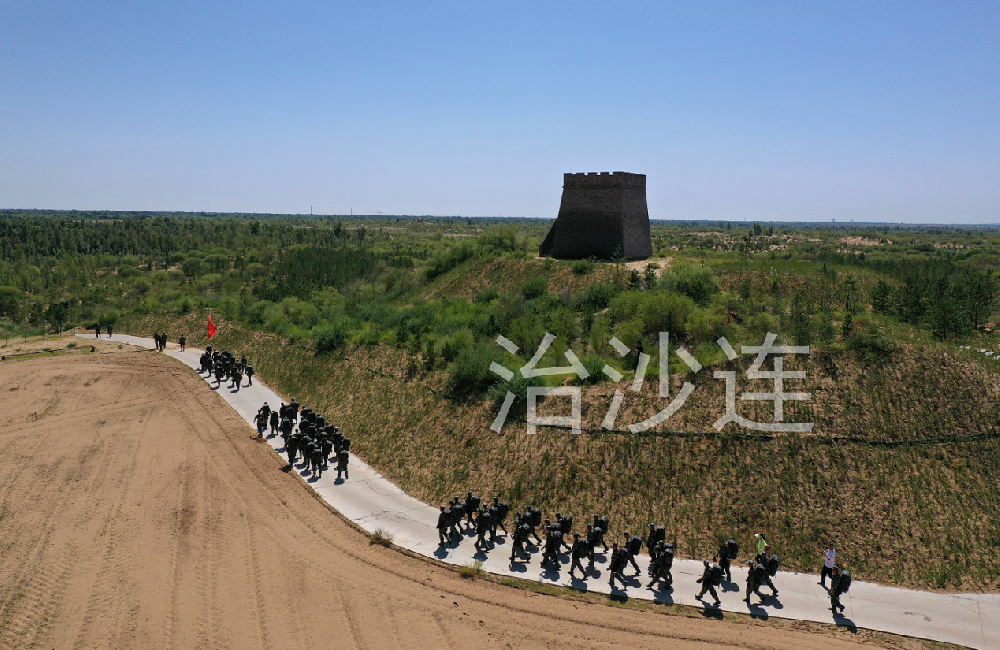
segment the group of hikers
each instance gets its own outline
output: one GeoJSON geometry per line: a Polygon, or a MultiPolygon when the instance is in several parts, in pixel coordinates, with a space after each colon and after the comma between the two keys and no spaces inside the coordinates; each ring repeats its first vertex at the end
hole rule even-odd
{"type": "MultiPolygon", "coordinates": [[[[99,321],[94,325],[95,333],[95,338],[101,338],[102,332],[102,326],[99,321]]],[[[107,334],[108,338],[111,338],[113,334],[113,323],[109,322],[106,327],[107,334]]]]}
{"type": "MultiPolygon", "coordinates": [[[[497,495],[490,502],[468,491],[463,499],[457,496],[440,508],[437,524],[440,546],[450,545],[470,531],[475,535],[475,549],[484,553],[493,548],[499,531],[511,541],[510,563],[530,561],[531,553],[541,551],[542,566],[561,570],[560,551],[569,552],[570,577],[585,579],[594,571],[595,554],[609,554],[609,584],[614,588],[616,579],[627,589],[625,572],[631,565],[634,577],[642,574],[635,558],[645,549],[649,556],[647,589],[673,590],[672,568],[676,550],[675,542],[667,540],[665,526],[649,523],[645,538],[625,531],[622,541],[606,542],[609,526],[609,516],[595,514],[583,531],[573,532],[573,515],[555,514],[554,520],[544,519],[540,508],[528,505],[514,515],[512,530],[508,531],[506,522],[511,513],[511,507],[497,495]],[[538,534],[539,527],[544,534],[544,541],[538,534]]],[[[265,401],[253,419],[259,436],[281,436],[290,466],[296,466],[318,479],[332,460],[336,462],[337,480],[348,479],[351,440],[320,414],[294,400],[273,410],[265,401]]],[[[756,594],[762,604],[779,593],[773,581],[782,564],[779,556],[773,552],[763,533],[757,533],[756,537],[756,556],[747,560],[746,603],[756,594]],[[763,586],[770,588],[771,594],[760,593],[763,586]]],[[[711,562],[703,559],[704,572],[697,582],[702,586],[695,599],[702,600],[706,593],[714,598],[716,607],[721,603],[716,588],[732,580],[731,567],[739,558],[740,546],[734,539],[724,539],[711,562]]],[[[208,346],[201,357],[201,371],[219,383],[230,378],[237,392],[245,375],[252,386],[253,367],[244,355],[239,361],[227,349],[220,352],[208,346]]],[[[820,584],[824,586],[826,577],[831,576],[830,598],[832,611],[845,611],[838,597],[850,589],[851,573],[835,565],[835,551],[832,545],[827,548],[820,584]]],[[[156,334],[157,347],[166,342],[166,335],[156,334]]]]}
{"type": "MultiPolygon", "coordinates": [[[[210,378],[214,375],[217,385],[221,387],[222,380],[231,380],[230,388],[235,388],[235,392],[239,392],[242,385],[244,377],[246,377],[248,386],[252,386],[252,378],[255,370],[244,354],[238,361],[233,354],[227,350],[220,352],[209,345],[200,358],[200,372],[207,373],[210,378]]],[[[181,337],[182,350],[185,337],[181,337]]]]}
{"type": "MultiPolygon", "coordinates": [[[[569,553],[570,577],[575,578],[578,569],[583,580],[593,571],[598,546],[604,555],[610,550],[609,583],[614,589],[616,579],[626,588],[625,572],[630,564],[636,577],[641,574],[636,558],[646,549],[650,559],[647,572],[650,578],[647,588],[672,589],[673,577],[671,572],[676,551],[676,542],[667,541],[665,526],[649,523],[645,539],[626,530],[622,542],[612,541],[609,549],[606,537],[609,527],[609,516],[596,514],[582,532],[573,532],[574,517],[556,512],[554,520],[544,519],[539,508],[528,505],[514,516],[512,532],[507,532],[506,521],[511,509],[508,504],[495,495],[491,503],[468,491],[464,499],[457,496],[440,508],[437,525],[440,546],[451,545],[455,538],[460,539],[470,530],[476,535],[475,548],[484,553],[493,547],[498,529],[511,539],[510,563],[530,560],[529,548],[542,551],[542,567],[561,568],[559,554],[562,549],[569,553]],[[540,527],[545,534],[544,540],[537,534],[540,527]]],[[[780,557],[773,553],[763,533],[757,533],[756,557],[747,561],[746,603],[750,604],[755,594],[763,605],[767,596],[759,591],[764,585],[770,588],[772,597],[779,595],[773,581],[781,565],[780,557]]],[[[702,587],[695,599],[701,600],[707,592],[714,598],[716,607],[721,603],[715,588],[732,581],[731,566],[739,557],[739,544],[733,539],[721,540],[719,551],[710,562],[703,559],[704,573],[697,581],[702,587]]],[[[824,587],[826,575],[831,575],[831,609],[835,612],[845,610],[838,597],[850,589],[851,574],[834,564],[835,551],[832,545],[827,550],[821,583],[824,587]]]]}
{"type": "Polygon", "coordinates": [[[303,471],[318,479],[327,470],[330,459],[336,460],[337,480],[350,478],[348,470],[351,442],[336,426],[328,423],[322,415],[307,407],[300,409],[299,401],[294,400],[289,404],[282,403],[277,409],[272,409],[266,401],[258,411],[254,419],[259,437],[281,435],[290,467],[295,466],[297,459],[301,459],[303,471]]]}
{"type": "MultiPolygon", "coordinates": [[[[161,352],[165,351],[168,340],[166,332],[162,333],[154,332],[154,343],[157,351],[161,352]]],[[[184,351],[186,346],[186,335],[181,335],[178,340],[178,344],[181,350],[184,351]]]]}

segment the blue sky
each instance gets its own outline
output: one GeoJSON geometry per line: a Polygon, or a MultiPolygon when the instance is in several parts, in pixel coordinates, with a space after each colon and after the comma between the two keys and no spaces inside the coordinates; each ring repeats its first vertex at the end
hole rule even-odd
{"type": "Polygon", "coordinates": [[[555,217],[564,172],[623,170],[647,174],[650,217],[666,219],[873,221],[960,223],[1000,223],[1000,2],[946,2],[432,3],[329,2],[235,3],[58,2],[3,0],[0,17],[0,207],[274,212],[361,213],[555,217]]]}

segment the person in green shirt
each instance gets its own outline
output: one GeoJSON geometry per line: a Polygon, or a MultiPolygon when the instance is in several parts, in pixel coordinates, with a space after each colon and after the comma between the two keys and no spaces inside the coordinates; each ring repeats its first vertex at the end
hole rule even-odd
{"type": "Polygon", "coordinates": [[[768,543],[767,542],[764,533],[756,533],[755,536],[757,539],[757,549],[759,555],[765,553],[765,550],[768,543]]]}

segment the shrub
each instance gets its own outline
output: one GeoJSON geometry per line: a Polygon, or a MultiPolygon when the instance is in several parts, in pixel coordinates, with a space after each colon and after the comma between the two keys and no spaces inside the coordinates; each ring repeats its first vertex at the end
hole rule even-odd
{"type": "Polygon", "coordinates": [[[116,309],[110,309],[103,312],[100,317],[100,321],[105,324],[109,323],[113,324],[117,323],[121,316],[121,312],[116,309]]]}
{"type": "Polygon", "coordinates": [[[522,292],[527,300],[531,300],[540,297],[546,293],[548,283],[548,279],[543,276],[534,276],[526,281],[522,287],[522,292]]]}
{"type": "Polygon", "coordinates": [[[887,358],[893,353],[895,346],[893,342],[878,329],[874,324],[863,330],[853,332],[847,337],[846,344],[847,348],[856,352],[863,358],[870,360],[879,360],[887,358]]]}
{"type": "Polygon", "coordinates": [[[673,265],[669,272],[664,274],[660,281],[660,287],[688,296],[700,305],[706,305],[712,296],[720,291],[719,283],[713,271],[707,267],[699,267],[683,262],[678,262],[673,265]]]}
{"type": "Polygon", "coordinates": [[[472,347],[474,343],[474,338],[471,332],[467,329],[461,329],[445,340],[441,350],[442,357],[449,363],[455,360],[460,352],[464,349],[472,347]]]}
{"type": "Polygon", "coordinates": [[[596,283],[589,286],[580,294],[577,304],[577,308],[586,312],[594,312],[599,311],[608,307],[613,299],[619,292],[619,288],[615,285],[603,283],[596,283]]]}
{"type": "Polygon", "coordinates": [[[602,371],[607,362],[604,357],[597,355],[586,355],[580,359],[582,364],[589,374],[588,378],[581,380],[578,376],[574,376],[571,381],[575,384],[595,384],[607,379],[606,375],[602,371]]]}
{"type": "Polygon", "coordinates": [[[374,545],[376,544],[388,547],[393,543],[394,536],[388,531],[380,527],[370,534],[369,540],[370,544],[374,545]]]}
{"type": "Polygon", "coordinates": [[[475,298],[475,302],[479,304],[487,304],[500,297],[499,291],[494,287],[490,286],[483,289],[479,292],[475,298]]]}
{"type": "Polygon", "coordinates": [[[482,573],[483,562],[480,560],[475,560],[474,562],[460,567],[459,572],[460,576],[464,578],[473,578],[482,573]]]}
{"type": "Polygon", "coordinates": [[[449,376],[447,385],[449,390],[461,392],[471,391],[480,392],[487,390],[496,378],[495,374],[488,369],[494,360],[502,365],[505,360],[501,354],[507,354],[495,344],[491,345],[481,342],[471,347],[462,349],[448,368],[449,376]]]}
{"type": "Polygon", "coordinates": [[[573,262],[571,266],[572,272],[578,275],[585,275],[590,273],[593,269],[593,264],[590,260],[582,259],[573,262]]]}
{"type": "Polygon", "coordinates": [[[317,355],[334,351],[340,348],[344,343],[346,339],[346,328],[341,323],[333,324],[327,323],[313,328],[311,334],[314,343],[315,351],[317,355]]]}
{"type": "Polygon", "coordinates": [[[463,262],[476,256],[476,248],[465,242],[461,243],[452,247],[443,253],[436,255],[429,260],[425,268],[425,275],[427,280],[431,280],[453,269],[463,262]]]}

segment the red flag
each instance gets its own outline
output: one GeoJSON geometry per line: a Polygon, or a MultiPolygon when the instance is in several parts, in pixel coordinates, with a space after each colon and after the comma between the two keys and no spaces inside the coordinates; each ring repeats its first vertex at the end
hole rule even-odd
{"type": "Polygon", "coordinates": [[[216,326],[213,321],[211,315],[208,316],[207,330],[207,334],[209,339],[216,333],[216,326]]]}

